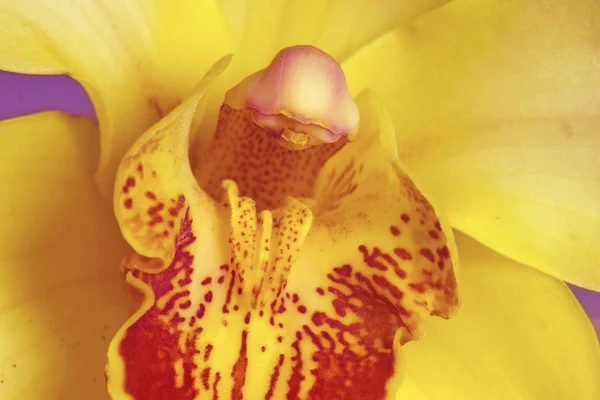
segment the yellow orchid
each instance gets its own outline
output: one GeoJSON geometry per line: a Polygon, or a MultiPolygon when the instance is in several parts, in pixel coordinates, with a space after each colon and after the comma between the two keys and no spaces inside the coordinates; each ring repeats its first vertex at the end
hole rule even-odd
{"type": "Polygon", "coordinates": [[[369,1],[149,1],[0,0],[0,69],[26,73],[71,75],[83,85],[94,104],[100,122],[50,112],[0,122],[2,205],[0,292],[0,399],[201,399],[597,399],[600,395],[600,348],[590,322],[563,280],[599,291],[600,145],[595,129],[600,105],[598,65],[600,4],[586,0],[508,2],[475,0],[369,1]],[[112,208],[105,195],[114,189],[112,208]]]}

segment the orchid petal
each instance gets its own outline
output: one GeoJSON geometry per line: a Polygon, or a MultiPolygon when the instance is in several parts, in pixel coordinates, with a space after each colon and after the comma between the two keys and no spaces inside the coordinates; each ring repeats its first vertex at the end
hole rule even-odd
{"type": "Polygon", "coordinates": [[[474,237],[504,255],[579,286],[600,290],[600,148],[597,132],[600,104],[600,77],[598,67],[600,3],[591,1],[548,1],[528,0],[522,2],[457,0],[379,38],[363,49],[344,65],[351,89],[355,94],[367,86],[375,89],[389,109],[396,129],[400,159],[409,167],[416,180],[437,199],[454,227],[474,237]]]}
{"type": "Polygon", "coordinates": [[[507,259],[462,234],[457,234],[457,246],[461,255],[461,290],[462,306],[454,318],[446,324],[432,318],[427,326],[427,335],[420,341],[407,344],[404,349],[408,369],[397,399],[425,400],[440,399],[455,400],[488,399],[493,400],[516,399],[528,400],[547,399],[570,399],[593,400],[600,398],[600,347],[593,329],[585,313],[566,285],[560,281],[507,259]]]}
{"type": "Polygon", "coordinates": [[[98,142],[96,122],[87,119],[70,117],[59,113],[44,113],[0,122],[0,218],[2,225],[0,232],[0,399],[106,399],[103,371],[106,348],[110,339],[125,316],[127,300],[122,279],[116,267],[127,248],[109,208],[93,183],[93,175],[97,159],[98,142]]]}
{"type": "Polygon", "coordinates": [[[226,53],[228,44],[227,34],[218,5],[212,0],[186,0],[175,3],[162,0],[91,1],[57,0],[39,1],[27,0],[4,1],[0,8],[0,69],[23,73],[50,74],[64,73],[73,76],[85,88],[93,103],[100,122],[101,142],[100,174],[98,178],[104,189],[111,190],[117,165],[124,153],[138,136],[183,100],[215,60],[226,53]]]}

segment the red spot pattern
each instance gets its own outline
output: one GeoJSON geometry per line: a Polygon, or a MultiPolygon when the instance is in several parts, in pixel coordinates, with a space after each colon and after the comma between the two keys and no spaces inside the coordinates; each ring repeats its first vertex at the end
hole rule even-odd
{"type": "MultiPolygon", "coordinates": [[[[395,225],[383,225],[395,246],[357,246],[350,263],[320,268],[324,276],[314,278],[320,286],[307,295],[318,302],[304,300],[301,293],[286,293],[286,282],[293,259],[292,240],[306,214],[274,215],[274,238],[271,244],[275,261],[265,284],[276,289],[271,301],[251,309],[240,298],[251,294],[244,290],[246,265],[242,260],[252,260],[253,248],[235,240],[230,241],[232,257],[229,263],[220,267],[202,265],[198,270],[211,272],[217,283],[208,276],[199,275],[201,286],[192,282],[192,274],[202,258],[195,259],[188,248],[196,240],[188,212],[181,215],[186,206],[184,196],[165,199],[151,191],[144,192],[146,224],[164,225],[168,230],[167,218],[182,218],[175,240],[175,255],[169,267],[155,275],[138,274],[154,290],[156,302],[129,328],[119,346],[126,368],[125,390],[137,399],[191,399],[203,390],[211,393],[213,399],[242,399],[247,375],[252,372],[249,348],[253,343],[252,324],[266,313],[274,335],[266,346],[263,340],[259,345],[260,353],[276,352],[270,374],[265,374],[265,399],[274,399],[277,388],[286,387],[285,398],[296,400],[307,382],[315,381],[308,390],[309,399],[384,399],[386,383],[394,372],[395,362],[392,350],[395,333],[400,330],[400,343],[411,340],[425,314],[445,315],[455,302],[453,269],[444,267],[451,260],[437,219],[431,227],[431,207],[416,189],[404,182],[418,209],[401,213],[398,221],[410,226],[401,230],[395,225]],[[201,349],[197,344],[200,337],[213,343],[213,337],[202,336],[207,324],[216,321],[226,327],[231,318],[239,318],[245,323],[243,331],[227,330],[227,335],[241,341],[237,357],[228,370],[215,370],[211,364],[212,343],[201,349]],[[173,366],[182,361],[182,374],[177,377],[173,366]],[[224,381],[233,382],[226,390],[221,386],[224,381]],[[400,247],[413,240],[415,247],[400,247]],[[194,315],[183,312],[189,309],[194,315]]],[[[260,209],[280,202],[283,195],[301,195],[318,174],[306,173],[306,162],[315,167],[338,150],[335,146],[303,158],[294,160],[309,178],[298,180],[293,167],[283,167],[285,150],[272,148],[257,131],[242,132],[255,140],[239,140],[234,144],[228,135],[217,136],[236,156],[232,159],[215,147],[210,158],[215,165],[201,168],[215,175],[198,179],[217,197],[220,193],[220,181],[224,178],[235,178],[242,194],[255,197],[260,209]],[[262,157],[242,157],[253,152],[262,157]],[[286,187],[288,180],[297,186],[286,187]]],[[[331,182],[341,188],[337,193],[353,193],[357,187],[353,179],[363,167],[353,162],[344,169],[331,174],[331,182]]],[[[223,107],[221,111],[220,130],[240,133],[229,124],[247,125],[248,114],[223,107]]],[[[240,218],[234,221],[242,223],[249,220],[240,218]]]]}
{"type": "Polygon", "coordinates": [[[293,350],[294,354],[291,358],[292,366],[292,374],[288,382],[288,391],[286,395],[286,399],[299,399],[299,394],[302,382],[306,379],[303,373],[303,367],[302,352],[300,348],[300,342],[303,338],[302,334],[297,331],[296,334],[296,339],[291,346],[293,350]]]}
{"type": "Polygon", "coordinates": [[[410,252],[403,248],[395,248],[394,251],[395,254],[403,260],[408,261],[413,259],[412,255],[410,252]]]}
{"type": "Polygon", "coordinates": [[[232,375],[234,382],[232,390],[230,400],[242,400],[243,398],[242,390],[245,383],[248,364],[247,347],[248,330],[243,330],[242,335],[241,346],[238,359],[234,365],[232,371],[232,375]]]}
{"type": "Polygon", "coordinates": [[[322,337],[329,340],[328,347],[314,343],[317,350],[312,357],[317,363],[318,368],[311,370],[317,380],[309,392],[309,399],[385,399],[385,384],[394,372],[394,359],[391,351],[395,332],[400,328],[406,329],[398,309],[377,288],[369,278],[359,272],[348,275],[337,269],[335,273],[327,275],[332,284],[328,290],[333,294],[336,315],[330,316],[323,312],[314,312],[311,320],[315,330],[326,333],[322,337]],[[344,317],[349,314],[358,317],[360,322],[344,322],[344,317]],[[354,336],[357,345],[351,345],[344,337],[354,336]],[[336,346],[340,346],[344,351],[334,351],[336,346]],[[334,332],[333,338],[328,332],[334,332]]]}
{"type": "Polygon", "coordinates": [[[355,192],[358,187],[359,176],[363,170],[364,165],[358,163],[352,158],[342,170],[332,169],[325,177],[325,183],[322,185],[328,189],[323,192],[316,193],[316,199],[322,210],[333,210],[339,207],[343,199],[355,192]]]}
{"type": "MultiPolygon", "coordinates": [[[[162,321],[162,317],[170,315],[189,296],[189,292],[173,286],[172,278],[177,275],[190,276],[193,271],[193,256],[186,250],[196,239],[191,230],[191,221],[186,218],[178,235],[175,256],[170,266],[163,273],[145,276],[158,299],[168,295],[170,300],[163,309],[159,308],[156,303],[129,328],[119,346],[119,351],[124,361],[126,370],[125,391],[137,399],[175,399],[192,398],[198,393],[193,384],[194,374],[198,373],[192,357],[197,353],[194,342],[197,332],[187,336],[185,351],[180,350],[179,341],[183,333],[172,334],[166,325],[162,321]],[[183,360],[183,383],[181,387],[175,387],[176,376],[172,366],[179,360],[183,360]]],[[[175,320],[171,322],[175,325],[181,321],[175,320]]]]}
{"type": "Polygon", "coordinates": [[[246,196],[255,200],[259,210],[267,208],[272,209],[281,205],[287,196],[307,197],[311,195],[315,180],[324,163],[347,142],[344,138],[333,144],[317,146],[301,151],[288,150],[277,144],[265,130],[254,123],[250,111],[234,109],[225,104],[221,108],[215,137],[207,156],[194,172],[202,188],[214,198],[223,198],[221,182],[225,179],[234,180],[238,186],[241,196],[246,196]]]}
{"type": "Polygon", "coordinates": [[[210,303],[212,300],[213,296],[212,291],[210,291],[205,294],[204,299],[207,303],[210,303]]]}
{"type": "Polygon", "coordinates": [[[440,239],[440,235],[439,235],[438,231],[434,230],[429,230],[428,233],[431,238],[435,240],[439,240],[440,239]]]}
{"type": "Polygon", "coordinates": [[[136,181],[133,177],[130,176],[126,178],[125,183],[122,190],[124,194],[128,194],[130,189],[135,187],[136,181]]]}
{"type": "MultiPolygon", "coordinates": [[[[287,384],[286,399],[297,399],[309,373],[313,375],[314,383],[309,389],[309,399],[366,399],[379,400],[385,398],[385,384],[395,372],[395,362],[392,350],[395,332],[400,329],[401,344],[409,340],[422,316],[409,308],[413,305],[428,312],[443,312],[425,298],[431,290],[442,293],[435,297],[442,299],[454,290],[452,286],[444,286],[439,280],[440,274],[432,272],[430,256],[436,258],[432,251],[419,252],[430,265],[424,269],[419,282],[400,267],[401,263],[415,262],[407,249],[397,247],[390,254],[376,246],[372,250],[363,244],[356,249],[364,264],[334,266],[327,275],[329,286],[314,289],[326,301],[330,301],[334,311],[331,315],[317,308],[310,309],[304,304],[301,294],[283,292],[279,303],[271,305],[270,325],[282,333],[274,338],[285,350],[277,356],[263,398],[272,399],[278,384],[287,384]],[[278,319],[287,316],[291,311],[307,317],[306,323],[291,336],[278,319]],[[287,359],[291,366],[291,376],[282,376],[282,366],[287,359]],[[404,288],[412,293],[412,304],[407,304],[407,293],[404,288]],[[285,299],[298,307],[284,308],[285,299]]],[[[186,248],[195,241],[191,226],[192,222],[186,216],[177,239],[177,250],[172,265],[162,273],[146,277],[158,300],[128,331],[120,345],[121,354],[126,362],[126,391],[137,399],[172,399],[193,397],[200,390],[211,391],[214,398],[221,392],[219,388],[224,376],[231,376],[233,383],[229,399],[241,399],[252,361],[248,357],[248,348],[251,332],[242,330],[239,355],[230,372],[212,370],[210,360],[212,345],[200,350],[195,347],[195,339],[202,334],[202,323],[215,296],[210,289],[213,278],[201,277],[201,284],[192,289],[193,258],[186,248]],[[194,318],[187,320],[177,311],[190,308],[190,291],[202,287],[205,291],[194,318]],[[183,386],[176,386],[173,365],[178,360],[183,360],[183,386]],[[194,358],[202,351],[206,365],[196,365],[194,358]],[[172,315],[168,326],[160,317],[166,314],[172,315]],[[165,295],[168,299],[161,308],[156,305],[165,295]],[[183,337],[188,344],[183,351],[179,345],[183,337]],[[193,387],[194,377],[201,383],[199,387],[193,387]],[[187,327],[173,330],[179,323],[187,327]],[[182,287],[172,286],[176,280],[182,287]]],[[[243,293],[236,263],[217,268],[224,274],[219,277],[216,284],[227,282],[222,312],[227,315],[236,312],[240,307],[230,305],[243,293]]],[[[449,249],[444,246],[435,251],[440,260],[449,261],[449,249]]],[[[251,326],[253,312],[262,317],[265,310],[245,312],[244,323],[251,326]]],[[[261,352],[266,351],[266,346],[260,345],[261,352]]],[[[398,240],[397,236],[390,232],[390,236],[398,240]]]]}
{"type": "Polygon", "coordinates": [[[172,217],[176,217],[179,215],[185,204],[185,198],[183,195],[179,195],[176,201],[174,200],[171,202],[175,202],[174,206],[170,207],[168,211],[169,211],[169,213],[172,217]]]}
{"type": "Polygon", "coordinates": [[[116,204],[123,205],[115,210],[122,230],[128,231],[130,239],[136,242],[135,248],[143,248],[152,249],[158,258],[167,259],[172,258],[173,244],[179,229],[179,225],[183,217],[182,210],[186,207],[185,196],[180,193],[167,193],[165,186],[159,182],[163,178],[154,168],[158,159],[164,156],[155,152],[161,147],[173,146],[170,136],[170,130],[157,130],[151,137],[123,159],[118,175],[122,189],[116,193],[117,197],[116,204]],[[169,208],[178,211],[171,214],[167,213],[169,208]],[[150,174],[144,172],[148,170],[150,174]]]}
{"type": "Polygon", "coordinates": [[[390,265],[393,269],[394,273],[401,279],[405,279],[407,275],[405,270],[401,269],[397,260],[396,260],[389,254],[384,253],[378,248],[376,246],[370,254],[367,249],[364,245],[360,245],[359,250],[363,255],[364,261],[367,265],[373,268],[378,269],[382,271],[387,271],[390,265]]]}
{"type": "Polygon", "coordinates": [[[430,249],[426,248],[422,248],[420,251],[420,254],[432,263],[435,262],[435,257],[430,249]]]}
{"type": "Polygon", "coordinates": [[[279,356],[277,365],[275,366],[270,378],[269,387],[269,388],[266,395],[265,396],[265,400],[271,400],[273,397],[275,388],[275,384],[276,384],[279,378],[281,366],[283,365],[285,358],[284,354],[280,354],[279,356]]]}

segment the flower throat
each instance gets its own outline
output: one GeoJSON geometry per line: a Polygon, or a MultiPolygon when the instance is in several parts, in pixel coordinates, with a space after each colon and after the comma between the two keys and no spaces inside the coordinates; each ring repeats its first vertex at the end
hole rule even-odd
{"type": "Polygon", "coordinates": [[[325,53],[313,47],[297,46],[282,50],[267,68],[250,76],[228,92],[219,114],[215,137],[203,157],[193,169],[200,186],[217,201],[223,201],[225,193],[222,182],[227,179],[234,181],[238,188],[241,196],[252,198],[256,203],[257,210],[280,208],[288,196],[304,199],[312,197],[314,184],[325,162],[347,143],[349,134],[355,130],[358,124],[358,110],[348,91],[343,73],[335,60],[325,53]]]}

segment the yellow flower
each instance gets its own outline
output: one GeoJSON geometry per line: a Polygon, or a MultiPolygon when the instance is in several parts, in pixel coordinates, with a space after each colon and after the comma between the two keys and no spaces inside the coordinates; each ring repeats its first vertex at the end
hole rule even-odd
{"type": "Polygon", "coordinates": [[[397,398],[597,399],[600,393],[600,352],[591,324],[561,279],[600,290],[598,262],[600,172],[595,124],[599,105],[597,63],[599,5],[589,1],[424,1],[416,3],[351,1],[309,2],[257,1],[139,1],[105,2],[5,0],[0,7],[0,68],[23,73],[69,73],[86,87],[99,115],[100,144],[94,122],[52,112],[1,122],[2,242],[0,277],[0,399],[106,399],[103,371],[109,339],[108,388],[114,398],[187,398],[198,390],[201,397],[242,398],[274,398],[391,398],[403,378],[397,398]],[[309,42],[339,60],[360,110],[360,125],[353,139],[287,153],[270,143],[257,145],[258,128],[245,108],[237,110],[235,89],[219,112],[225,92],[249,75],[264,68],[281,48],[309,42]],[[99,162],[101,187],[112,187],[117,167],[125,155],[117,176],[114,207],[124,237],[140,255],[129,255],[122,264],[133,303],[127,320],[125,287],[116,265],[128,251],[106,201],[98,193],[91,176],[99,162]],[[448,317],[456,306],[457,253],[460,257],[460,311],[449,321],[425,318],[430,314],[448,317]],[[283,173],[278,186],[255,172],[283,173]],[[247,146],[281,158],[250,157],[247,146]],[[460,232],[455,237],[449,225],[486,244],[492,251],[460,232]],[[220,74],[228,58],[211,65],[231,51],[232,63],[220,74]],[[257,265],[276,266],[263,275],[257,265]],[[399,346],[424,332],[424,339],[399,346]],[[328,352],[333,344],[348,353],[328,352]]]}

